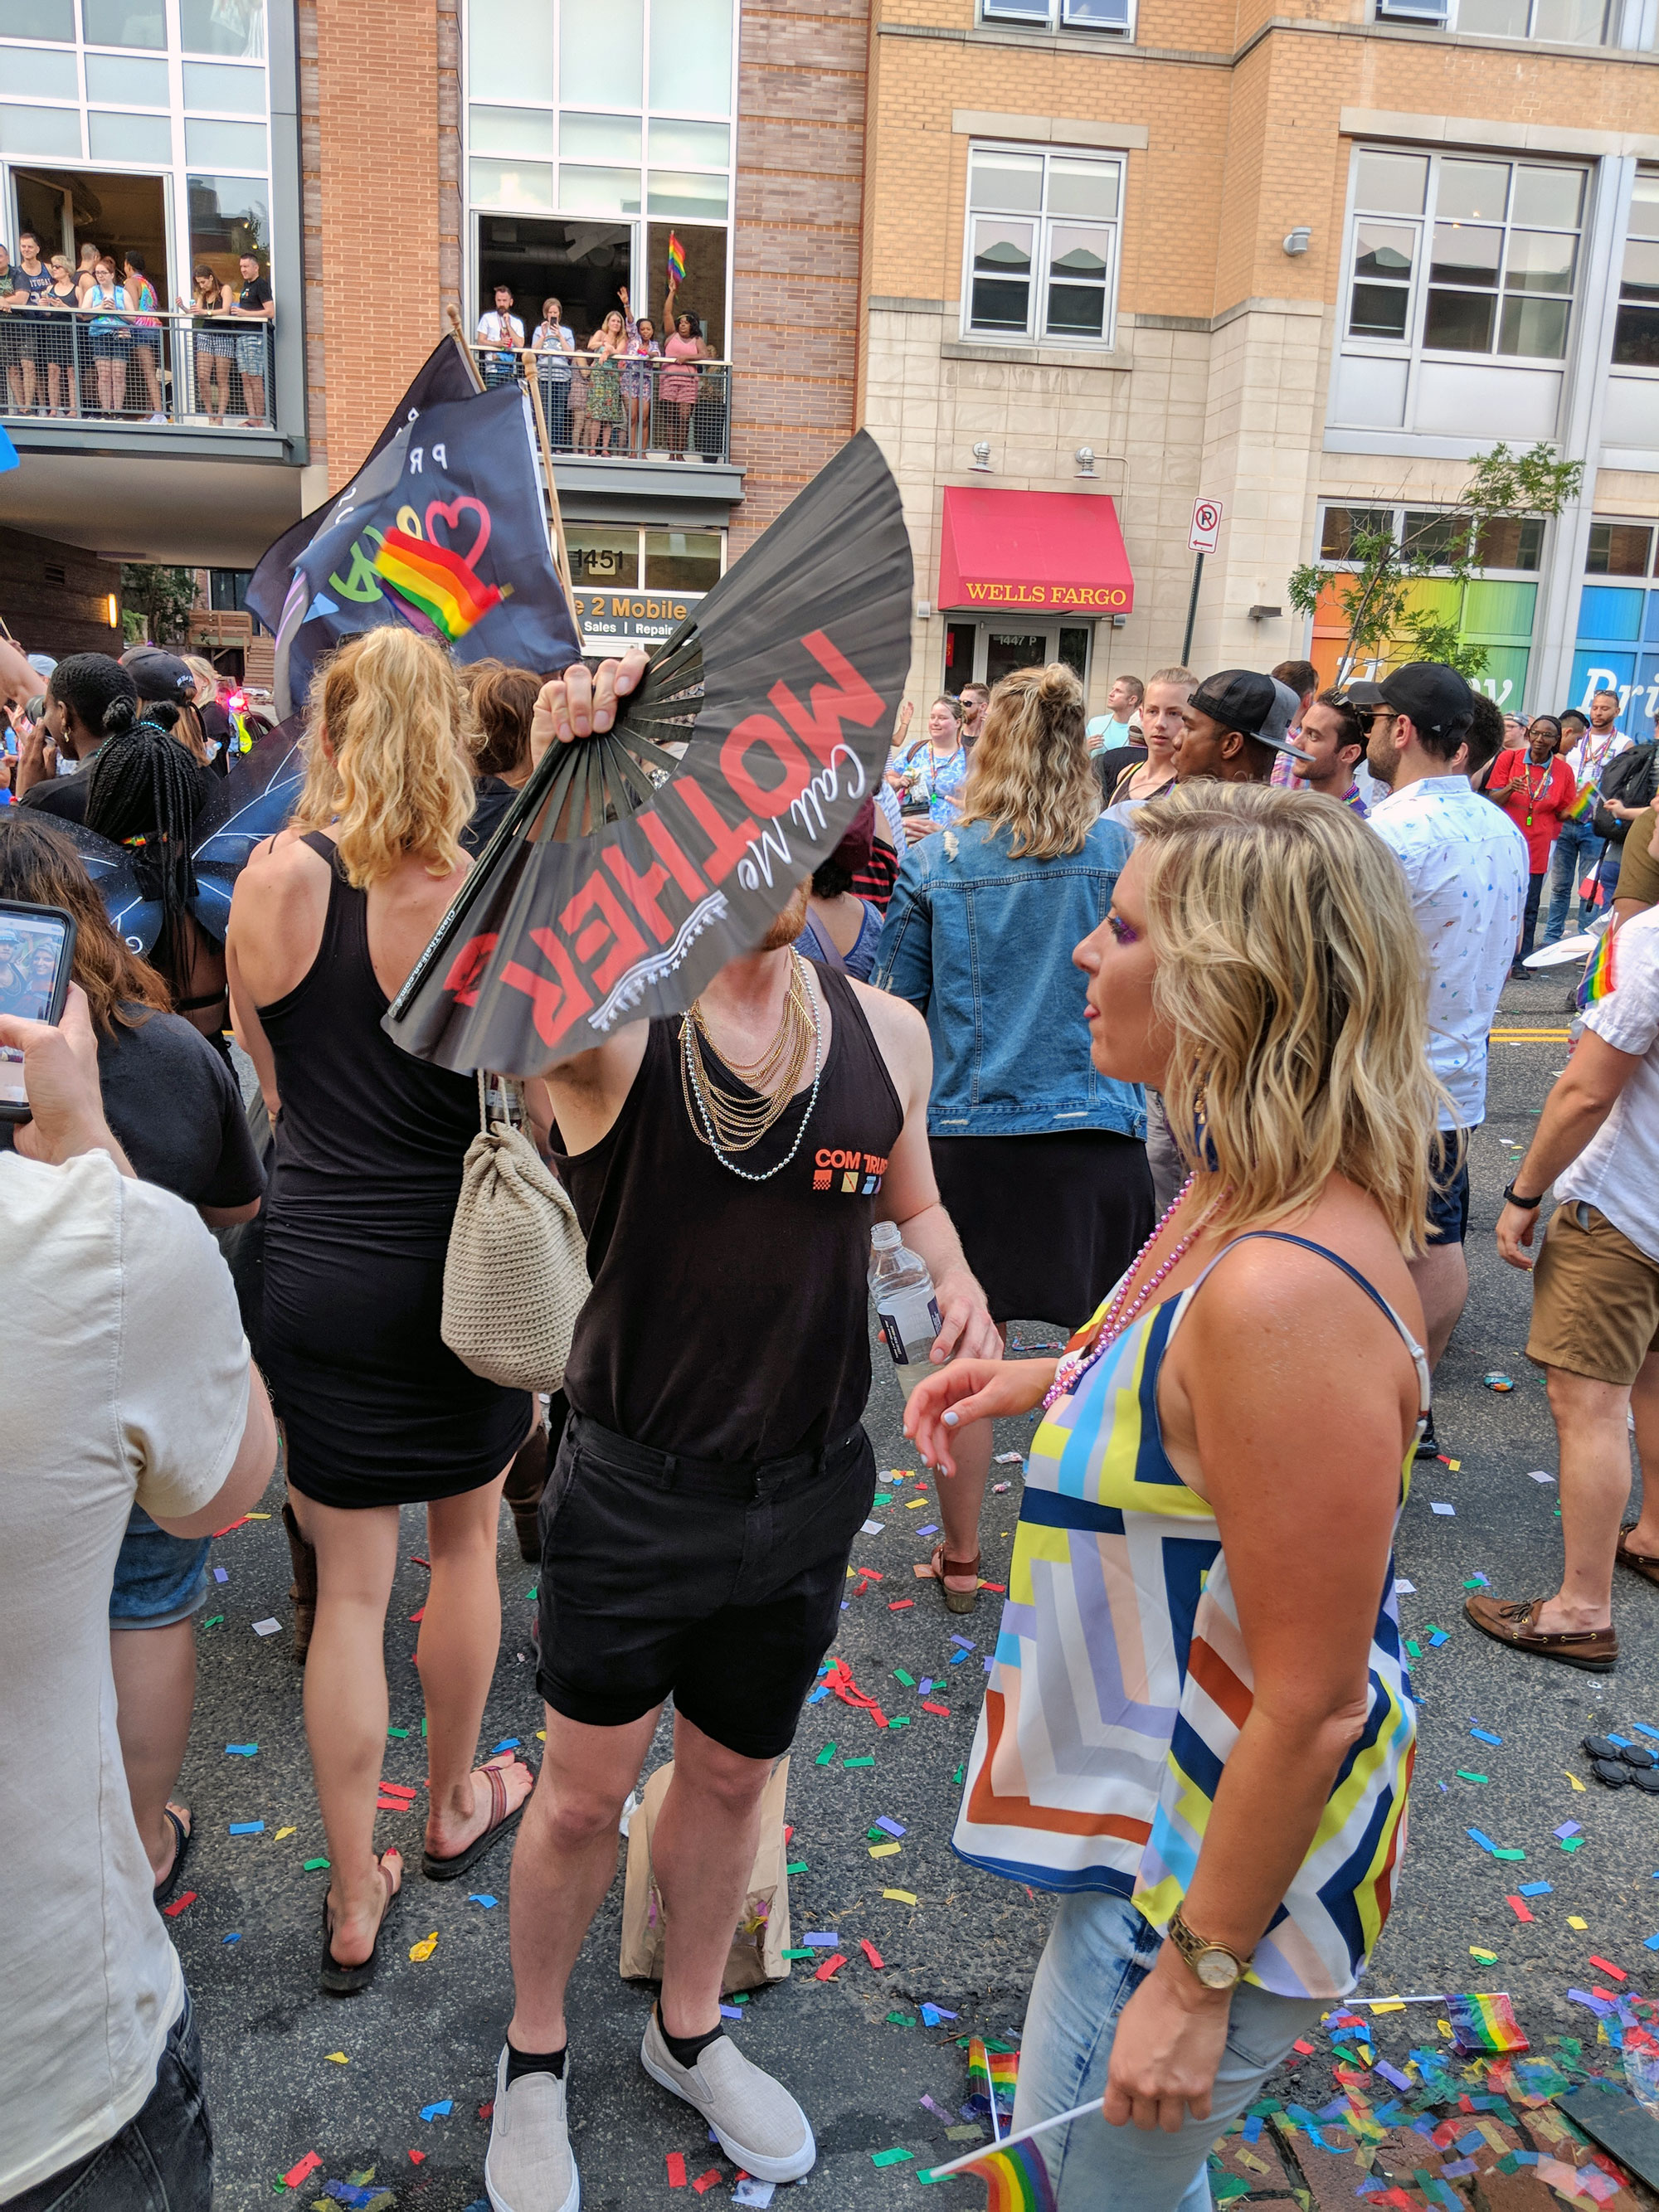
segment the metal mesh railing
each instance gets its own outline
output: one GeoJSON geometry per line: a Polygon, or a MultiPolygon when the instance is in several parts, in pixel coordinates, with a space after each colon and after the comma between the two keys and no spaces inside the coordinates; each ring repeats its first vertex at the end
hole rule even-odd
{"type": "Polygon", "coordinates": [[[642,356],[601,356],[475,345],[471,349],[486,387],[525,376],[535,377],[554,455],[622,460],[726,461],[729,458],[732,363],[715,360],[677,361],[642,356]]]}
{"type": "Polygon", "coordinates": [[[209,427],[259,428],[274,426],[273,332],[270,322],[247,317],[59,307],[50,308],[0,310],[0,411],[13,420],[21,416],[97,419],[209,427]]]}

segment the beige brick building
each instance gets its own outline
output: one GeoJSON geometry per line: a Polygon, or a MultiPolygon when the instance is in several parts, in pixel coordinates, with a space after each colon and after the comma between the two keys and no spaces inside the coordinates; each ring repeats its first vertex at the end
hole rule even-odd
{"type": "Polygon", "coordinates": [[[1488,647],[1487,684],[1508,705],[1559,706],[1593,680],[1617,682],[1644,722],[1659,700],[1659,100],[1652,9],[1501,0],[1319,0],[1282,15],[1252,0],[872,0],[859,407],[902,483],[917,557],[915,683],[919,693],[996,672],[1040,649],[1077,659],[1097,708],[1111,678],[1178,658],[1193,580],[1188,533],[1195,498],[1219,501],[1224,520],[1200,592],[1191,657],[1200,670],[1306,654],[1330,666],[1337,641],[1292,614],[1285,582],[1297,563],[1343,550],[1352,510],[1390,508],[1414,534],[1433,529],[1478,455],[1499,435],[1523,447],[1541,437],[1587,465],[1583,502],[1547,527],[1519,530],[1457,613],[1488,647]],[[1062,591],[988,617],[943,543],[949,511],[970,488],[1019,527],[1065,541],[1057,563],[1110,565],[1108,530],[1074,532],[1076,496],[1112,502],[1133,581],[1127,615],[1079,614],[1062,591]]]}

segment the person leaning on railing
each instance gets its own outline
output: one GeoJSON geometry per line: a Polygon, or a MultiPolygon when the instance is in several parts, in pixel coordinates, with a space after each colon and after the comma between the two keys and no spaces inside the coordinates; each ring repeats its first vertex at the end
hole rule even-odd
{"type": "MultiPolygon", "coordinates": [[[[46,337],[49,411],[52,416],[78,414],[79,330],[72,320],[64,326],[54,325],[46,337]]],[[[64,254],[52,254],[47,265],[52,280],[50,289],[42,296],[41,304],[50,311],[74,311],[79,305],[78,289],[71,264],[64,254]]]]}
{"type": "Polygon", "coordinates": [[[192,292],[189,300],[180,296],[178,305],[194,318],[194,352],[198,405],[204,402],[210,427],[221,427],[228,410],[231,363],[235,357],[237,337],[234,321],[229,320],[235,300],[230,286],[222,281],[208,263],[199,263],[194,267],[192,292]]]}
{"type": "Polygon", "coordinates": [[[574,331],[563,321],[562,304],[556,296],[544,301],[543,319],[532,336],[532,349],[538,356],[536,368],[547,417],[550,442],[555,451],[568,451],[570,441],[570,417],[571,357],[574,349],[574,331]]]}

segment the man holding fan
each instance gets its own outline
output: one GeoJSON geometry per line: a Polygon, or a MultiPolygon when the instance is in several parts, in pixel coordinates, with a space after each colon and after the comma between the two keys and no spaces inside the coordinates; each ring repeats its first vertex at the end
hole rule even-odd
{"type": "MultiPolygon", "coordinates": [[[[729,2156],[760,2180],[793,2181],[815,2163],[814,2134],[795,2099],[723,2034],[720,1982],[755,1859],[762,1794],[836,1631],[850,1548],[874,1497],[875,1463],[860,1419],[870,1384],[866,1270],[872,1221],[893,1220],[928,1265],[942,1321],[932,1357],[998,1357],[1000,1340],[935,1187],[926,1129],[932,1053],[915,1010],[795,953],[809,886],[802,882],[753,952],[721,968],[685,1016],[638,1021],[548,1072],[567,1184],[586,1237],[592,1288],[577,1325],[564,1380],[571,1415],[543,1504],[538,1685],[545,1702],[545,1759],[515,1847],[511,1899],[516,2005],[500,2061],[485,2182],[495,2212],[574,2212],[580,2192],[567,2121],[565,1987],[593,1914],[615,1876],[617,1822],[669,1694],[675,1699],[675,1773],[653,1834],[653,1863],[667,1928],[664,1978],[641,2048],[646,2072],[699,2112],[729,2156]]],[[[637,653],[590,678],[579,662],[541,691],[532,730],[534,755],[608,728],[646,666],[637,653]]]]}

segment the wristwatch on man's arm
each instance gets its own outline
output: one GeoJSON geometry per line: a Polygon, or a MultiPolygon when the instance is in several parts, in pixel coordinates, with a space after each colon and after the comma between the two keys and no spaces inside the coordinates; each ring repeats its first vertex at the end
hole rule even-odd
{"type": "Polygon", "coordinates": [[[1232,1989],[1243,1978],[1249,1964],[1249,1957],[1241,1959],[1226,1947],[1200,1936],[1186,1922],[1179,1906],[1165,1929],[1165,1936],[1205,1990],[1218,1994],[1232,1989]]]}
{"type": "Polygon", "coordinates": [[[1504,1188],[1503,1196],[1505,1202],[1524,1211],[1533,1212],[1538,1210],[1543,1203],[1543,1194],[1534,1197],[1525,1197],[1518,1194],[1515,1185],[1513,1182],[1504,1188]]]}

